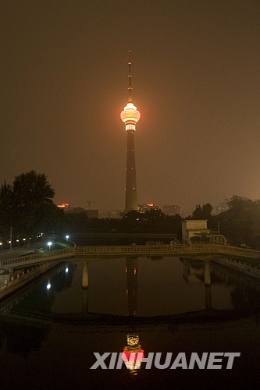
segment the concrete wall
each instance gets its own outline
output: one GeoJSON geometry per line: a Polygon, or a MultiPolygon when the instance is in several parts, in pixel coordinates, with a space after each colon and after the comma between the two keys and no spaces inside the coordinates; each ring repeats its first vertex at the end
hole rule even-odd
{"type": "Polygon", "coordinates": [[[190,240],[190,238],[198,234],[204,234],[202,233],[209,234],[210,232],[211,231],[207,229],[207,220],[186,220],[182,221],[182,242],[187,244],[190,240]]]}

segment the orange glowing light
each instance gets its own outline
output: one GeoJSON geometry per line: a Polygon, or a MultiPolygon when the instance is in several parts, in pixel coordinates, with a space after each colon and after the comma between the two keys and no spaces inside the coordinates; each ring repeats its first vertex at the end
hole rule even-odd
{"type": "Polygon", "coordinates": [[[144,350],[141,349],[136,351],[132,350],[124,350],[122,354],[122,359],[124,362],[127,368],[128,369],[132,371],[133,370],[139,369],[141,365],[141,363],[144,357],[144,350]]]}
{"type": "Polygon", "coordinates": [[[120,115],[122,121],[126,124],[136,124],[139,120],[141,116],[140,112],[139,112],[134,104],[129,102],[124,108],[120,115]]]}
{"type": "Polygon", "coordinates": [[[60,208],[64,208],[68,207],[68,203],[64,203],[62,204],[58,204],[57,207],[60,208]]]}

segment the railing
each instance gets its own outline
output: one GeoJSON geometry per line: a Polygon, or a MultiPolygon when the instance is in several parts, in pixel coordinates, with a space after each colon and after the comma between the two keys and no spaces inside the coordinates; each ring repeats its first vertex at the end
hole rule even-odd
{"type": "Polygon", "coordinates": [[[0,286],[0,299],[9,293],[13,291],[22,286],[30,281],[34,280],[35,278],[52,267],[53,267],[53,263],[43,263],[45,264],[40,264],[36,266],[33,269],[29,270],[29,268],[25,274],[24,270],[23,272],[12,274],[16,276],[12,276],[10,274],[6,275],[5,283],[1,285],[0,286]]]}
{"type": "Polygon", "coordinates": [[[20,265],[22,266],[24,265],[37,263],[50,261],[58,259],[61,259],[65,257],[68,257],[69,255],[74,256],[75,252],[75,247],[70,247],[72,248],[61,249],[59,250],[47,251],[43,253],[27,255],[28,256],[22,256],[15,258],[7,259],[0,261],[0,268],[5,268],[12,267],[20,265]]]}
{"type": "Polygon", "coordinates": [[[234,269],[250,276],[253,276],[258,278],[259,280],[260,276],[260,269],[256,266],[251,265],[250,263],[248,264],[245,263],[239,260],[230,258],[226,258],[222,259],[217,259],[213,261],[219,264],[226,266],[226,267],[234,269]]]}
{"type": "Polygon", "coordinates": [[[241,257],[256,258],[260,258],[260,251],[258,251],[229,246],[213,244],[207,245],[183,245],[137,245],[115,246],[81,246],[75,248],[75,255],[78,256],[134,256],[140,256],[144,255],[147,256],[151,255],[164,256],[168,255],[171,256],[182,256],[186,255],[188,256],[195,255],[217,254],[241,257]]]}
{"type": "Polygon", "coordinates": [[[164,256],[183,257],[213,255],[223,255],[229,257],[235,257],[260,259],[260,251],[253,250],[229,246],[215,244],[181,245],[165,245],[136,245],[114,246],[81,246],[51,251],[47,251],[41,254],[34,254],[0,261],[0,268],[9,268],[44,262],[76,256],[95,257],[128,256],[164,256]]]}

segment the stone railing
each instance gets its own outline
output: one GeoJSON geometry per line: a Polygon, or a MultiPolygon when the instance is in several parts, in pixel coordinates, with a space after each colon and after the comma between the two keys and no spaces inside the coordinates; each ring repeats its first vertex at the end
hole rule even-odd
{"type": "Polygon", "coordinates": [[[53,264],[49,263],[43,263],[45,264],[36,265],[33,269],[29,270],[29,268],[26,273],[23,271],[12,276],[12,275],[13,274],[5,276],[7,277],[4,284],[0,285],[0,299],[11,293],[29,282],[33,280],[38,276],[50,269],[50,267],[53,267],[53,264]]]}
{"type": "Polygon", "coordinates": [[[75,248],[75,255],[78,256],[168,256],[191,256],[212,254],[212,255],[216,254],[248,258],[260,259],[260,251],[258,251],[229,246],[219,245],[215,244],[185,245],[136,245],[114,246],[80,246],[75,248]]]}
{"type": "Polygon", "coordinates": [[[260,251],[228,246],[214,244],[180,245],[135,245],[131,245],[119,246],[84,246],[72,247],[64,249],[49,251],[39,254],[35,254],[2,260],[0,259],[0,269],[3,269],[22,266],[22,267],[27,265],[74,257],[74,256],[97,257],[114,257],[133,256],[137,257],[148,256],[161,256],[184,257],[214,255],[222,255],[226,257],[236,257],[254,259],[260,259],[260,251]]]}
{"type": "Polygon", "coordinates": [[[72,247],[64,249],[42,252],[44,253],[39,253],[23,256],[1,260],[1,256],[0,259],[0,269],[12,268],[13,267],[22,266],[39,263],[43,262],[47,262],[60,259],[65,258],[72,256],[74,256],[75,252],[75,247],[72,247]]]}
{"type": "Polygon", "coordinates": [[[259,266],[255,266],[246,263],[240,260],[236,259],[228,258],[226,258],[222,259],[217,259],[213,261],[229,268],[234,269],[250,276],[254,276],[255,277],[260,278],[260,267],[259,269],[260,264],[260,262],[259,262],[259,266]]]}

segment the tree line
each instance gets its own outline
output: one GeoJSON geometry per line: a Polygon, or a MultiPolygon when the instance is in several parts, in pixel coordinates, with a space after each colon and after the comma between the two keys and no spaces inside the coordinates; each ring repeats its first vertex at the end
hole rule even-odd
{"type": "MultiPolygon", "coordinates": [[[[177,239],[181,242],[181,231],[182,219],[180,215],[168,216],[160,210],[151,210],[141,214],[137,211],[130,211],[120,219],[108,219],[88,218],[86,213],[65,213],[54,204],[53,200],[55,192],[44,174],[39,174],[33,171],[16,176],[12,184],[4,182],[0,189],[0,236],[1,242],[6,242],[10,237],[11,230],[13,240],[33,239],[42,233],[46,235],[63,235],[69,233],[105,233],[109,232],[128,233],[170,233],[175,235],[177,239]]],[[[213,208],[211,204],[197,205],[189,219],[207,219],[209,229],[225,236],[231,245],[244,246],[260,249],[260,200],[252,200],[235,195],[228,201],[228,209],[218,215],[212,215],[213,208]]]]}
{"type": "Polygon", "coordinates": [[[207,219],[209,229],[223,235],[227,238],[229,244],[237,246],[242,246],[260,250],[260,200],[253,200],[235,195],[227,202],[228,209],[216,215],[212,215],[213,208],[209,203],[202,205],[204,206],[197,205],[192,215],[191,219],[207,219]]]}

